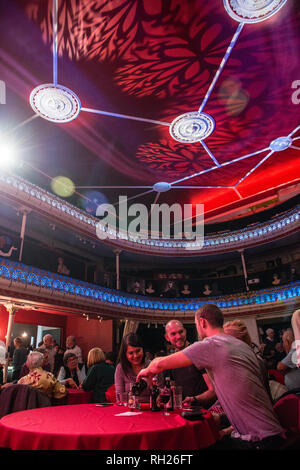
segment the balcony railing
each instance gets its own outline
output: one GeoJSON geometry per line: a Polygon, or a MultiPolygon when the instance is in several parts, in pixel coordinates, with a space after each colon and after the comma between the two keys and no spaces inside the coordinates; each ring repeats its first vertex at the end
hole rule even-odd
{"type": "Polygon", "coordinates": [[[84,311],[89,311],[119,318],[155,319],[159,321],[164,321],[169,317],[178,317],[192,320],[196,310],[202,305],[209,303],[217,304],[225,313],[231,313],[237,310],[247,310],[263,306],[271,306],[292,303],[294,307],[300,300],[300,281],[281,286],[254,292],[243,293],[234,295],[205,298],[197,298],[182,300],[175,300],[138,296],[80,281],[64,276],[28,266],[2,258],[0,258],[0,292],[11,293],[21,299],[31,297],[37,299],[41,299],[45,302],[56,303],[62,306],[62,295],[65,305],[71,305],[84,311]]]}
{"type": "Polygon", "coordinates": [[[272,240],[286,236],[298,230],[300,225],[300,205],[273,218],[269,222],[258,223],[242,229],[229,232],[205,236],[204,244],[200,241],[155,239],[138,237],[134,237],[127,233],[116,232],[110,234],[108,229],[108,238],[100,241],[96,234],[108,228],[100,222],[98,218],[90,215],[65,201],[17,176],[3,173],[0,176],[0,192],[16,201],[22,205],[26,205],[37,212],[60,222],[76,232],[82,232],[93,239],[106,244],[126,250],[166,256],[196,256],[240,250],[252,246],[269,242],[272,240]]]}

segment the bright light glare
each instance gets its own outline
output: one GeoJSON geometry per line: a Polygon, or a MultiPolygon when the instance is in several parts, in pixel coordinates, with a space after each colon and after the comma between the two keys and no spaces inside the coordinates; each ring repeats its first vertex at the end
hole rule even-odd
{"type": "Polygon", "coordinates": [[[16,155],[15,149],[13,145],[9,143],[0,143],[0,167],[3,168],[7,168],[12,167],[15,163],[16,155]]]}

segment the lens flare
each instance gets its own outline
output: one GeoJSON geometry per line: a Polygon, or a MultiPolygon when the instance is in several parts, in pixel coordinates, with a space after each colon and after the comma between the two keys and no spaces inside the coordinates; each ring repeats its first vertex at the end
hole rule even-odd
{"type": "Polygon", "coordinates": [[[71,179],[68,178],[63,176],[56,176],[51,182],[51,188],[54,193],[61,197],[69,197],[73,195],[75,191],[75,186],[71,179]]]}

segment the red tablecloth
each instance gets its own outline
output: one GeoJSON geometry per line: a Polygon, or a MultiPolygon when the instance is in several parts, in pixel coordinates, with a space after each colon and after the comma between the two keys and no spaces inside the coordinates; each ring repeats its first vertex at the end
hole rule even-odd
{"type": "Polygon", "coordinates": [[[169,416],[165,416],[162,411],[158,412],[144,411],[140,414],[135,416],[115,416],[117,414],[129,411],[127,408],[114,405],[106,407],[100,407],[95,404],[87,404],[83,405],[73,405],[43,408],[23,411],[7,415],[0,420],[0,447],[16,450],[195,450],[207,447],[215,443],[217,436],[212,416],[209,412],[203,421],[188,421],[184,419],[176,412],[172,412],[169,416]]]}
{"type": "Polygon", "coordinates": [[[68,395],[65,397],[61,399],[53,400],[53,404],[56,405],[72,405],[83,404],[92,403],[92,399],[93,391],[87,392],[81,389],[68,389],[68,395]]]}

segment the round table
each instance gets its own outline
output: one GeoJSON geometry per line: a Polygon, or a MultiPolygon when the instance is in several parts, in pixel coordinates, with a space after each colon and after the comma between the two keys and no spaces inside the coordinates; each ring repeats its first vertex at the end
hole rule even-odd
{"type": "Polygon", "coordinates": [[[84,404],[42,408],[17,412],[3,417],[0,421],[0,447],[16,450],[195,450],[207,447],[215,443],[217,439],[217,434],[212,416],[209,412],[205,415],[205,419],[201,421],[187,421],[176,412],[171,412],[169,416],[165,416],[162,412],[143,411],[133,416],[115,416],[121,413],[129,412],[128,408],[115,405],[101,407],[96,404],[84,404]]]}

